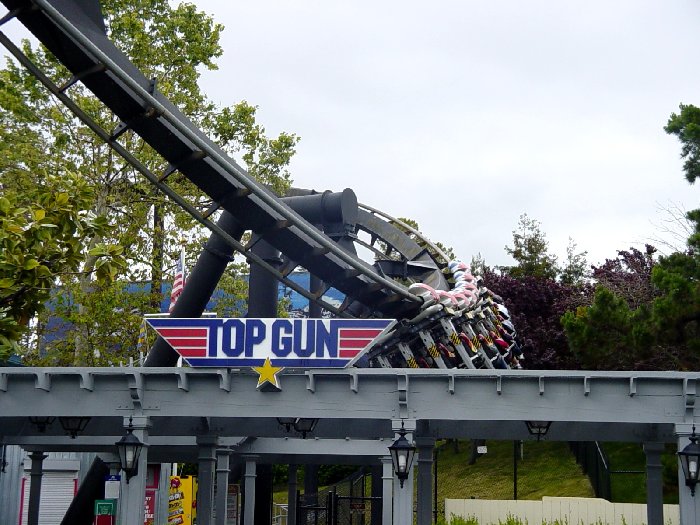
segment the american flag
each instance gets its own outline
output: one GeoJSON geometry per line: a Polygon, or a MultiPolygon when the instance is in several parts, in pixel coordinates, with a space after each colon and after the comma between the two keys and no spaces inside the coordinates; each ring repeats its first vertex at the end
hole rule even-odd
{"type": "Polygon", "coordinates": [[[183,248],[176,266],[176,270],[174,279],[170,298],[169,313],[171,313],[176,303],[184,288],[186,279],[185,270],[185,252],[183,248]]]}

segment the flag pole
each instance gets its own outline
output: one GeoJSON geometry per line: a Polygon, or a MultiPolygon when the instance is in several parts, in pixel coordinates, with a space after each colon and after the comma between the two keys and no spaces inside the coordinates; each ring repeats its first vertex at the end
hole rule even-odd
{"type": "Polygon", "coordinates": [[[185,251],[185,244],[183,240],[178,261],[176,265],[175,274],[172,287],[168,312],[172,314],[175,305],[184,288],[186,280],[185,251]]]}

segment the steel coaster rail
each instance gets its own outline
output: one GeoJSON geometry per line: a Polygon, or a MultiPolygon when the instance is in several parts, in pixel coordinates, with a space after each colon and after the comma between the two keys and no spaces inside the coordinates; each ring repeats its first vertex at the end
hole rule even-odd
{"type": "MultiPolygon", "coordinates": [[[[361,239],[358,238],[354,241],[364,247],[373,252],[375,256],[380,257],[386,257],[386,254],[374,246],[367,242],[361,239]]],[[[387,242],[383,239],[382,240],[383,242],[387,242]]]]}
{"type": "Polygon", "coordinates": [[[234,165],[178,119],[150,93],[127,74],[108,56],[46,0],[32,0],[38,6],[62,29],[93,55],[96,60],[101,63],[121,81],[152,107],[181,134],[204,152],[223,169],[267,205],[317,243],[354,269],[376,282],[380,283],[406,300],[420,303],[420,299],[392,280],[382,277],[362,261],[349,255],[323,235],[291,209],[281,203],[256,182],[243,173],[234,165]]]}
{"type": "MultiPolygon", "coordinates": [[[[358,218],[355,228],[357,233],[362,232],[370,235],[369,242],[358,235],[354,242],[372,251],[376,259],[375,268],[381,260],[389,260],[410,265],[416,264],[423,267],[429,274],[417,278],[409,277],[409,282],[423,282],[439,289],[445,288],[447,281],[441,268],[445,266],[440,264],[433,253],[423,244],[421,236],[413,236],[407,231],[378,214],[367,211],[368,206],[358,203],[358,218]],[[385,250],[379,249],[376,245],[377,240],[386,244],[385,250]],[[398,254],[398,259],[394,254],[398,254]]],[[[397,274],[389,273],[390,277],[395,278],[397,274]]],[[[380,274],[384,275],[384,271],[379,267],[380,274]]]]}
{"type": "Polygon", "coordinates": [[[423,234],[406,223],[381,211],[366,204],[358,203],[359,207],[368,211],[400,226],[416,236],[433,250],[444,260],[445,264],[449,263],[450,259],[445,252],[424,236],[423,234]]]}
{"type": "Polygon", "coordinates": [[[235,239],[213,222],[205,217],[181,196],[166,184],[160,182],[158,177],[148,168],[116,141],[110,139],[110,135],[90,117],[71,99],[66,95],[45,75],[34,64],[4,33],[0,30],[0,43],[55,96],[99,137],[161,191],[174,201],[200,223],[221,237],[231,246],[242,254],[248,260],[265,269],[286,285],[310,300],[316,301],[324,308],[341,317],[353,317],[348,313],[321,299],[280,273],[271,265],[252,252],[248,251],[244,245],[235,239]]]}

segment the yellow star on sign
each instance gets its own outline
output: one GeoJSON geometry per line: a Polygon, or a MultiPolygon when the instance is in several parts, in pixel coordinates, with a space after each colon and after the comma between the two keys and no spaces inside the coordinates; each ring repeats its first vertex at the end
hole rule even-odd
{"type": "Polygon", "coordinates": [[[267,358],[262,366],[252,367],[259,375],[257,386],[258,389],[266,383],[272,384],[275,388],[280,389],[279,380],[276,375],[283,370],[283,367],[276,367],[272,366],[271,360],[267,358]]]}

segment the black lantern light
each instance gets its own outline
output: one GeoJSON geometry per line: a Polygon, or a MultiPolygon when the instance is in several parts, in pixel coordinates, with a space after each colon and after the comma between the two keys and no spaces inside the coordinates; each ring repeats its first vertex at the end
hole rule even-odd
{"type": "Polygon", "coordinates": [[[52,416],[43,417],[37,416],[35,417],[29,417],[30,423],[36,426],[38,432],[42,433],[46,432],[47,427],[51,425],[55,420],[56,418],[52,416]]]}
{"type": "Polygon", "coordinates": [[[417,448],[405,438],[406,434],[402,420],[402,426],[399,432],[399,436],[393,444],[388,447],[391,455],[394,473],[400,481],[400,485],[403,489],[404,482],[408,477],[413,459],[417,448]]]}
{"type": "Polygon", "coordinates": [[[298,418],[294,424],[294,429],[298,432],[302,434],[302,438],[306,440],[306,435],[314,430],[317,423],[318,423],[318,419],[312,418],[298,418]]]}
{"type": "Polygon", "coordinates": [[[297,420],[297,418],[293,417],[280,417],[282,418],[277,418],[277,422],[282,426],[285,428],[286,432],[290,432],[297,420]]]}
{"type": "Polygon", "coordinates": [[[72,439],[75,439],[78,434],[83,431],[92,418],[86,417],[76,416],[78,417],[59,417],[59,422],[66,433],[69,434],[72,439]]]}
{"type": "Polygon", "coordinates": [[[546,435],[552,423],[551,421],[525,421],[529,433],[537,437],[537,441],[540,441],[542,437],[546,435]]]}
{"type": "Polygon", "coordinates": [[[302,438],[305,439],[307,434],[313,431],[319,419],[314,418],[303,418],[285,417],[283,418],[276,418],[278,423],[284,427],[288,433],[292,428],[297,432],[302,434],[302,438]]]}
{"type": "Polygon", "coordinates": [[[698,482],[700,459],[700,444],[698,444],[698,438],[695,433],[695,426],[693,425],[692,433],[690,437],[690,443],[682,450],[677,453],[680,459],[685,479],[686,485],[690,488],[692,497],[693,495],[694,497],[695,487],[698,482]]]}
{"type": "Polygon", "coordinates": [[[125,472],[127,485],[129,483],[129,479],[138,473],[138,463],[141,451],[145,445],[133,433],[132,417],[130,417],[127,432],[119,441],[114,444],[117,446],[118,453],[120,460],[120,467],[125,472]]]}

